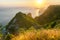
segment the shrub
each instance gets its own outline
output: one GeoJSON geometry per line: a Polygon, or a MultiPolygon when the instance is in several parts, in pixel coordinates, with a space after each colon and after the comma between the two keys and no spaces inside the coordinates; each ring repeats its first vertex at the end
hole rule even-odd
{"type": "Polygon", "coordinates": [[[31,30],[30,32],[30,30],[26,30],[24,34],[22,34],[22,33],[18,35],[11,39],[12,40],[60,40],[60,30],[58,29],[43,29],[39,30],[41,29],[37,30],[33,29],[35,30],[31,30]]]}

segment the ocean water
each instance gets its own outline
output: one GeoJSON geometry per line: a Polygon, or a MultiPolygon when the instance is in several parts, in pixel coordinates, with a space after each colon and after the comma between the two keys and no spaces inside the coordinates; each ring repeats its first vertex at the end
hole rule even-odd
{"type": "Polygon", "coordinates": [[[28,13],[32,13],[32,15],[33,17],[38,16],[39,9],[35,8],[31,8],[21,7],[14,8],[12,7],[10,8],[0,8],[0,24],[5,25],[7,25],[12,18],[17,14],[15,13],[22,12],[26,14],[28,13]]]}

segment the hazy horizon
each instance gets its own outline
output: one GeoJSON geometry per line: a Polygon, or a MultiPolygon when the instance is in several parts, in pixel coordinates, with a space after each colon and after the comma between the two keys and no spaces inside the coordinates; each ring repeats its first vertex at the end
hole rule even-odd
{"type": "Polygon", "coordinates": [[[43,7],[47,5],[51,5],[54,4],[52,5],[60,4],[60,0],[42,0],[42,2],[40,3],[36,3],[40,1],[38,0],[0,0],[0,7],[34,7],[39,8],[43,7]]]}
{"type": "Polygon", "coordinates": [[[38,14],[39,9],[33,8],[26,8],[28,7],[24,8],[26,7],[19,8],[21,7],[17,8],[19,7],[15,8],[14,7],[12,8],[0,8],[0,24],[4,25],[8,24],[11,19],[19,12],[25,13],[26,14],[31,13],[33,17],[37,16],[38,14]]]}

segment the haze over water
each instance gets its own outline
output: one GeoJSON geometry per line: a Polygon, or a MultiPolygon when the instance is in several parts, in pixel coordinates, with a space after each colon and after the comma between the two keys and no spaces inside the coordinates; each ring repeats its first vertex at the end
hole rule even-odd
{"type": "Polygon", "coordinates": [[[37,12],[38,14],[39,9],[33,8],[20,7],[15,8],[11,7],[12,8],[0,8],[0,24],[1,22],[3,26],[4,25],[8,24],[8,22],[17,14],[15,13],[22,12],[26,14],[28,13],[32,13],[33,18],[34,17],[38,15],[37,12]]]}

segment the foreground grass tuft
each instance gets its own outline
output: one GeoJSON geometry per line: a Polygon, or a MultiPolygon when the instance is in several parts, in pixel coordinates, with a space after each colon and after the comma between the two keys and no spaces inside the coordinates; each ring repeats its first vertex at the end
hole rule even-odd
{"type": "Polygon", "coordinates": [[[11,40],[60,40],[60,30],[58,29],[45,29],[39,30],[41,29],[37,30],[33,29],[32,31],[31,29],[26,31],[22,33],[21,33],[18,35],[13,37],[11,40]]]}

